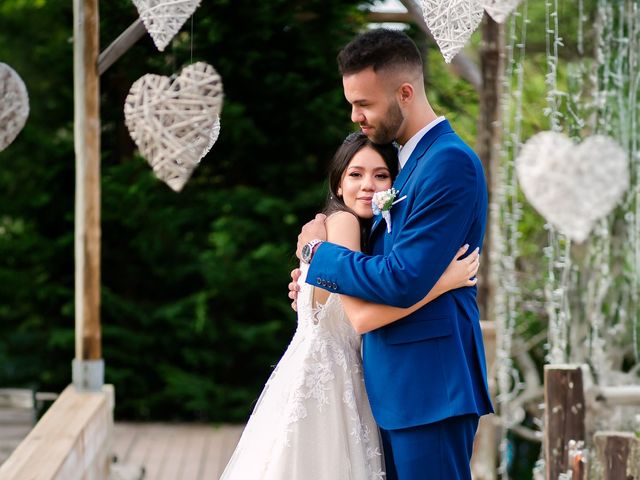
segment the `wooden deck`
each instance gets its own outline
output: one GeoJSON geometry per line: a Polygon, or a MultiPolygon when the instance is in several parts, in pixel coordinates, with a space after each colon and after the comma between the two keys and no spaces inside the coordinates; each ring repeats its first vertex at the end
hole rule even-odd
{"type": "MultiPolygon", "coordinates": [[[[112,469],[112,480],[138,480],[144,468],[144,480],[218,480],[240,437],[243,426],[226,425],[217,427],[208,425],[191,424],[131,423],[115,423],[112,453],[116,459],[112,469]]],[[[13,450],[29,431],[24,418],[19,420],[12,415],[12,418],[4,418],[0,430],[0,466],[13,450]]]]}
{"type": "Polygon", "coordinates": [[[143,466],[145,470],[144,480],[205,480],[218,479],[234,450],[242,431],[243,426],[225,426],[215,427],[208,425],[179,424],[121,423],[115,423],[113,451],[118,463],[131,467],[143,466]]]}

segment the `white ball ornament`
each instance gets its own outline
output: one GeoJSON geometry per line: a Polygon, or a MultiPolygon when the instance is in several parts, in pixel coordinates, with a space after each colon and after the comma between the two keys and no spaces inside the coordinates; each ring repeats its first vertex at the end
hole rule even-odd
{"type": "Polygon", "coordinates": [[[9,65],[0,62],[0,151],[4,150],[7,146],[13,142],[24,126],[29,114],[29,100],[26,86],[20,77],[9,65]]]}

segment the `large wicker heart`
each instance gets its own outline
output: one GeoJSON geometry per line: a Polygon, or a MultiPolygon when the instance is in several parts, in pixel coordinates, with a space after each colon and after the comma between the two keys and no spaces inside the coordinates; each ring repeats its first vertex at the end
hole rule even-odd
{"type": "Polygon", "coordinates": [[[200,0],[132,0],[146,29],[151,36],[155,44],[159,51],[163,51],[164,49],[183,25],[191,16],[200,4],[200,0]]]}
{"type": "Polygon", "coordinates": [[[24,126],[29,114],[29,103],[27,90],[22,80],[16,72],[10,67],[4,63],[0,63],[0,151],[4,150],[8,145],[12,143],[24,126]]]}
{"type": "Polygon", "coordinates": [[[151,165],[156,176],[176,191],[180,191],[198,165],[202,157],[209,151],[216,139],[220,128],[219,117],[222,107],[223,95],[222,80],[213,67],[203,62],[198,62],[183,69],[179,76],[172,81],[167,77],[150,74],[143,76],[133,84],[126,99],[124,109],[126,125],[141,154],[151,165]]]}
{"type": "Polygon", "coordinates": [[[611,212],[629,187],[629,174],[628,159],[624,150],[611,138],[598,135],[590,137],[577,146],[563,134],[553,132],[540,132],[526,142],[516,160],[516,170],[519,182],[526,197],[536,210],[550,223],[560,231],[576,242],[583,242],[588,236],[595,222],[611,212]]]}
{"type": "Polygon", "coordinates": [[[482,20],[484,11],[480,0],[422,0],[422,6],[424,19],[439,48],[446,62],[449,63],[453,58],[465,45],[482,20]]]}
{"type": "Polygon", "coordinates": [[[503,23],[508,17],[517,7],[521,2],[521,0],[483,0],[483,5],[485,10],[495,21],[499,23],[503,23]]]}

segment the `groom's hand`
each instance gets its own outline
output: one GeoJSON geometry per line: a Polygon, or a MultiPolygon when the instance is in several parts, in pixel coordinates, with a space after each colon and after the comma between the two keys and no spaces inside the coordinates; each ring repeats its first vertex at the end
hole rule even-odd
{"type": "Polygon", "coordinates": [[[314,239],[326,240],[326,229],[325,225],[326,215],[322,214],[317,214],[315,218],[303,226],[298,238],[296,254],[299,259],[301,258],[301,250],[304,245],[314,239]]]}

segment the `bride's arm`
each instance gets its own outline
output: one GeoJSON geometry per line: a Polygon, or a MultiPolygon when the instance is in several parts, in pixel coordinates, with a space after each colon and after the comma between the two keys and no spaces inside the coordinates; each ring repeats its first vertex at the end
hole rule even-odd
{"type": "Polygon", "coordinates": [[[359,333],[365,333],[376,329],[394,322],[414,312],[444,293],[450,290],[467,286],[473,286],[477,282],[477,278],[471,279],[477,272],[479,264],[478,249],[474,250],[468,257],[458,260],[467,250],[469,246],[463,246],[458,252],[438,281],[427,295],[419,302],[408,308],[402,308],[372,303],[355,297],[340,295],[346,313],[355,330],[359,333]]]}
{"type": "MultiPolygon", "coordinates": [[[[469,280],[477,273],[479,262],[478,249],[462,260],[456,260],[467,252],[468,246],[464,246],[458,250],[454,258],[433,288],[421,301],[408,308],[402,308],[372,303],[358,298],[341,295],[341,299],[347,315],[355,330],[359,333],[364,333],[389,324],[412,313],[444,293],[453,289],[475,285],[477,279],[469,280]]],[[[353,215],[347,212],[338,212],[328,217],[325,223],[327,231],[327,240],[355,251],[360,251],[360,227],[358,219],[353,215]]],[[[328,296],[328,292],[315,288],[316,293],[315,300],[322,302],[328,296]],[[320,294],[323,298],[317,298],[320,294]]]]}
{"type": "MultiPolygon", "coordinates": [[[[361,229],[359,221],[355,215],[345,211],[339,211],[330,215],[325,221],[328,241],[345,247],[351,250],[357,251],[361,250],[360,245],[361,229]]],[[[313,304],[324,303],[327,299],[329,295],[328,291],[318,288],[314,288],[313,293],[313,304]]]]}

